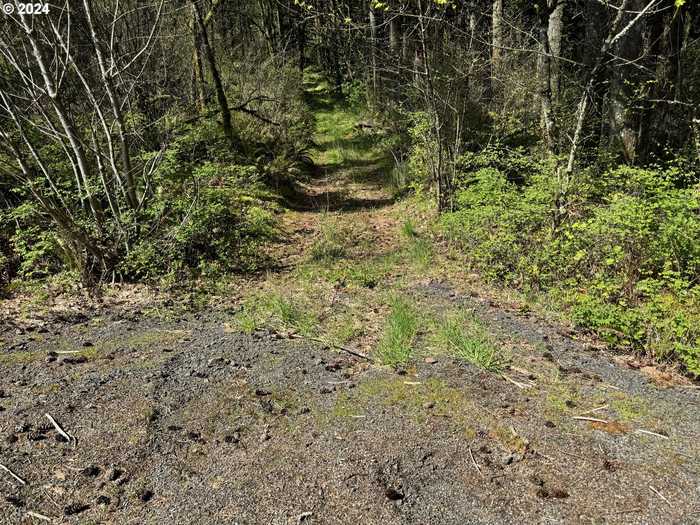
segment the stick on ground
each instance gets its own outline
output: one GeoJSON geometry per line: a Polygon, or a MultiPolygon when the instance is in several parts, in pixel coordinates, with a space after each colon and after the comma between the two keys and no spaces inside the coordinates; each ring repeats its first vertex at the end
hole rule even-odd
{"type": "Polygon", "coordinates": [[[73,441],[73,437],[66,433],[56,421],[50,414],[46,413],[45,415],[49,420],[60,435],[66,439],[69,443],[73,441]]]}
{"type": "Polygon", "coordinates": [[[26,514],[31,517],[39,519],[44,521],[51,522],[52,522],[52,518],[49,517],[33,511],[27,511],[26,514]]]}
{"type": "Polygon", "coordinates": [[[577,420],[588,421],[606,424],[609,422],[606,420],[591,417],[579,416],[573,416],[573,419],[577,420]]]}
{"type": "Polygon", "coordinates": [[[27,484],[27,482],[16,474],[10,469],[4,465],[0,463],[0,469],[6,472],[11,476],[19,483],[23,486],[27,484]]]}

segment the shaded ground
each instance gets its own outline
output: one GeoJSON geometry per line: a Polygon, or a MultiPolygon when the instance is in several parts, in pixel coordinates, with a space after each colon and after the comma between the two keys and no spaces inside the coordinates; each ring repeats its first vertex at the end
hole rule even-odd
{"type": "Polygon", "coordinates": [[[287,269],[235,288],[228,301],[193,314],[181,314],[177,304],[161,303],[156,307],[111,306],[57,318],[28,308],[19,320],[3,319],[0,360],[0,463],[16,475],[0,468],[0,523],[304,523],[700,523],[700,391],[697,386],[652,368],[634,369],[566,328],[497,299],[475,286],[463,269],[429,240],[423,212],[394,201],[382,173],[383,159],[374,142],[354,130],[354,115],[322,100],[319,104],[318,173],[305,187],[305,205],[284,215],[285,241],[273,248],[287,269]],[[489,372],[451,352],[432,339],[446,315],[466,314],[486,330],[508,363],[489,372]],[[407,360],[395,368],[379,365],[376,351],[384,336],[392,297],[400,295],[413,305],[420,323],[407,360]],[[371,362],[335,349],[339,345],[370,356],[371,362]],[[72,437],[67,443],[45,414],[72,437]],[[404,224],[409,217],[417,226],[417,233],[404,224]]]}

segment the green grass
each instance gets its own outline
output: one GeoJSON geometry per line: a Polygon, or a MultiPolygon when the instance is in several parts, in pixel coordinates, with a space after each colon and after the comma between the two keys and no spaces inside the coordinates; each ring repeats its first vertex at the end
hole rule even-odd
{"type": "Polygon", "coordinates": [[[315,332],[318,325],[318,320],[316,314],[304,304],[275,292],[267,294],[258,294],[245,301],[243,310],[236,315],[235,322],[239,329],[246,333],[251,333],[257,329],[265,326],[278,330],[293,330],[303,335],[311,335],[315,332]]]}
{"type": "Polygon", "coordinates": [[[458,316],[442,320],[436,329],[436,337],[439,346],[449,354],[466,361],[486,370],[496,372],[502,369],[506,362],[501,350],[494,338],[483,325],[474,319],[463,316],[458,316]]]}
{"type": "Polygon", "coordinates": [[[390,313],[385,325],[384,332],[379,344],[377,353],[382,364],[394,366],[406,363],[411,357],[413,353],[413,344],[417,334],[419,324],[417,311],[406,299],[397,298],[392,301],[390,313]]]}
{"type": "Polygon", "coordinates": [[[312,261],[328,262],[343,257],[346,253],[346,249],[345,245],[346,237],[335,222],[323,217],[321,220],[320,237],[315,240],[310,249],[310,257],[312,261]]]}
{"type": "Polygon", "coordinates": [[[407,238],[410,239],[414,239],[418,237],[418,232],[416,228],[411,219],[408,219],[403,222],[401,229],[401,233],[407,238]]]}

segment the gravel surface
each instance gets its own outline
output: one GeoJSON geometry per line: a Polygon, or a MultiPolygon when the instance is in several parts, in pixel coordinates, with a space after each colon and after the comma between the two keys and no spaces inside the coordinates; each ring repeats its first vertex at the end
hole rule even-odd
{"type": "Polygon", "coordinates": [[[247,335],[227,331],[226,316],[205,314],[167,322],[116,314],[72,319],[31,329],[7,327],[0,357],[0,462],[25,483],[0,468],[0,523],[42,523],[38,513],[56,523],[247,523],[251,524],[370,523],[464,524],[469,523],[700,523],[700,391],[686,386],[662,388],[637,371],[617,365],[609,355],[589,350],[552,327],[455,293],[442,285],[429,285],[418,291],[437,301],[461,302],[502,334],[532,343],[532,352],[514,357],[518,367],[503,374],[517,383],[443,356],[421,360],[399,373],[320,346],[266,332],[247,335]],[[49,414],[72,439],[67,443],[45,414],[49,414]],[[606,423],[578,419],[574,416],[598,418],[606,423]]]}

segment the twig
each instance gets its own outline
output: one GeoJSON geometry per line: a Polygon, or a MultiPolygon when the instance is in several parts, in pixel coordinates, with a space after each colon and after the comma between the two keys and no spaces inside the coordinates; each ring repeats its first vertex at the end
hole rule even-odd
{"type": "Polygon", "coordinates": [[[529,378],[531,376],[536,376],[533,373],[525,369],[515,366],[511,365],[507,368],[509,368],[514,371],[526,376],[529,378]]]}
{"type": "Polygon", "coordinates": [[[305,339],[311,341],[317,342],[337,349],[366,360],[371,360],[369,356],[348,348],[338,345],[329,342],[319,338],[310,337],[299,334],[288,334],[289,338],[300,339],[305,339]]]}
{"type": "Polygon", "coordinates": [[[67,350],[63,351],[55,351],[56,354],[75,354],[84,352],[84,350],[67,350]]]}
{"type": "Polygon", "coordinates": [[[636,429],[636,432],[651,435],[662,438],[663,439],[670,439],[669,436],[668,436],[658,433],[642,429],[636,429]]]}
{"type": "Polygon", "coordinates": [[[520,383],[514,380],[508,376],[504,374],[501,374],[501,377],[507,381],[522,389],[527,388],[532,386],[534,385],[520,383]]]}
{"type": "Polygon", "coordinates": [[[475,460],[471,447],[468,447],[469,452],[471,459],[472,462],[478,473],[481,475],[481,470],[479,466],[475,460]]]}
{"type": "Polygon", "coordinates": [[[606,420],[599,419],[590,417],[580,416],[573,416],[573,419],[578,420],[596,422],[606,424],[609,422],[606,420]]]}
{"type": "Polygon", "coordinates": [[[27,484],[27,482],[16,474],[10,469],[4,465],[0,463],[0,468],[12,476],[15,480],[23,486],[27,484]]]}
{"type": "Polygon", "coordinates": [[[44,521],[51,522],[53,521],[52,518],[46,516],[36,512],[32,511],[27,511],[26,514],[31,517],[39,519],[44,521]]]}
{"type": "Polygon", "coordinates": [[[649,485],[649,488],[658,496],[664,501],[672,508],[673,508],[673,506],[669,500],[661,493],[656,489],[653,486],[649,485]]]}
{"type": "Polygon", "coordinates": [[[63,437],[70,443],[74,440],[74,438],[64,431],[61,427],[56,421],[50,414],[46,413],[45,415],[49,420],[52,424],[58,433],[63,437]]]}
{"type": "Polygon", "coordinates": [[[582,415],[591,413],[599,411],[608,408],[608,406],[607,404],[602,406],[585,411],[580,413],[579,415],[582,415]]]}

